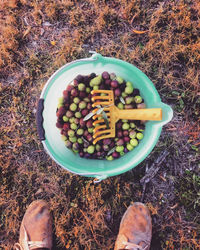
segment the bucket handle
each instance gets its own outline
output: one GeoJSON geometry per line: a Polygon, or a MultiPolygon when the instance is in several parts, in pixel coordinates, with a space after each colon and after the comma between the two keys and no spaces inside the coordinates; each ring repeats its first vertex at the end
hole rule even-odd
{"type": "Polygon", "coordinates": [[[38,102],[37,110],[36,115],[37,131],[38,131],[39,139],[42,140],[40,141],[45,140],[45,131],[43,127],[43,121],[44,121],[42,113],[43,113],[44,107],[44,99],[42,98],[40,98],[38,102]]]}
{"type": "Polygon", "coordinates": [[[93,180],[94,184],[101,182],[101,181],[106,179],[108,176],[106,175],[100,175],[97,173],[93,173],[89,172],[91,173],[87,172],[89,173],[77,173],[78,175],[87,176],[88,177],[92,175],[92,176],[96,178],[93,180]]]}
{"type": "Polygon", "coordinates": [[[163,126],[169,122],[170,122],[173,117],[173,109],[168,105],[162,102],[158,102],[160,103],[155,103],[155,104],[151,106],[154,108],[158,108],[158,107],[162,109],[162,115],[163,113],[162,121],[156,121],[155,123],[159,125],[157,126],[161,126],[159,127],[163,126]]]}
{"type": "Polygon", "coordinates": [[[108,177],[106,176],[98,176],[93,180],[94,184],[100,183],[101,181],[106,179],[108,177]]]}

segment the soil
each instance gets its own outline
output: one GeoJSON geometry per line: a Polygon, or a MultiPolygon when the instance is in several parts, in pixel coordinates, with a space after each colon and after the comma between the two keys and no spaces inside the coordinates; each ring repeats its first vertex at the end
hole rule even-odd
{"type": "Polygon", "coordinates": [[[98,0],[76,1],[36,1],[16,0],[8,1],[2,0],[0,10],[0,75],[1,111],[0,122],[1,126],[0,143],[1,150],[0,159],[0,249],[11,249],[14,243],[18,241],[20,224],[27,207],[34,199],[44,199],[49,202],[54,221],[54,249],[113,249],[122,216],[131,202],[140,201],[147,205],[151,213],[153,225],[153,233],[151,249],[200,249],[200,161],[199,149],[200,141],[200,123],[199,52],[199,4],[197,0],[191,1],[104,1],[98,0]],[[142,163],[130,171],[95,184],[92,179],[71,174],[56,164],[45,152],[38,138],[35,119],[38,100],[43,87],[50,76],[61,66],[76,59],[89,57],[91,49],[105,56],[118,58],[133,64],[145,73],[155,85],[163,102],[171,106],[174,112],[173,120],[164,126],[159,140],[154,149],[142,163]]]}

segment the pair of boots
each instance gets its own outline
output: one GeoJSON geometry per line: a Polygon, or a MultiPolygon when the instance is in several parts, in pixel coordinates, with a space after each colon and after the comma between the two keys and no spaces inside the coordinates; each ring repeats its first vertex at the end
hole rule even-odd
{"type": "MultiPolygon", "coordinates": [[[[52,218],[49,209],[48,204],[43,200],[38,200],[31,203],[28,208],[25,214],[21,224],[20,231],[19,243],[16,243],[14,247],[15,250],[52,249],[52,218]]],[[[135,250],[139,249],[146,250],[150,249],[150,245],[152,234],[152,226],[151,219],[149,211],[145,205],[141,203],[137,202],[129,206],[122,218],[119,231],[115,245],[114,250],[130,249],[135,250]]]]}

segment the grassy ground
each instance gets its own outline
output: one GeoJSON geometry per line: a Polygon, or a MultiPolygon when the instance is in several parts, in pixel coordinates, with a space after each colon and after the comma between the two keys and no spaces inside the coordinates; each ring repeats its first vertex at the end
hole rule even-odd
{"type": "Polygon", "coordinates": [[[0,248],[9,250],[18,239],[20,223],[27,206],[34,200],[41,198],[47,200],[50,204],[54,220],[54,241],[55,249],[112,249],[117,235],[120,220],[128,205],[134,201],[144,201],[152,213],[153,231],[152,249],[200,249],[200,191],[199,162],[200,108],[199,67],[200,51],[199,27],[200,6],[197,0],[174,1],[140,0],[83,0],[55,0],[0,0],[0,71],[1,113],[0,117],[1,131],[0,146],[1,146],[0,163],[0,248]],[[79,58],[90,57],[89,50],[94,50],[105,56],[115,57],[134,64],[145,73],[153,82],[161,95],[162,101],[172,106],[174,113],[174,119],[164,127],[159,142],[146,160],[130,172],[114,177],[94,185],[92,179],[75,176],[63,170],[52,161],[44,151],[38,139],[35,121],[37,102],[45,82],[61,65],[79,58]],[[153,165],[158,168],[156,175],[143,186],[140,181],[145,175],[145,171],[153,165]],[[167,153],[160,164],[162,151],[167,153]]]}

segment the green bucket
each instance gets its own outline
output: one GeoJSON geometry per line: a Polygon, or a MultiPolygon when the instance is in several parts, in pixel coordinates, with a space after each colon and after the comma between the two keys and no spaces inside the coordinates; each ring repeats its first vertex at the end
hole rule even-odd
{"type": "Polygon", "coordinates": [[[44,87],[40,97],[37,113],[37,124],[39,136],[46,151],[55,162],[65,169],[75,174],[90,177],[95,177],[100,181],[108,177],[118,175],[132,169],[144,160],[151,152],[158,140],[163,126],[171,120],[173,116],[173,112],[171,107],[161,102],[160,96],[153,84],[147,76],[136,67],[119,59],[104,57],[96,52],[89,58],[77,60],[65,65],[53,74],[44,87]],[[147,108],[162,108],[163,117],[161,121],[147,121],[144,133],[144,137],[139,144],[134,150],[129,152],[122,157],[112,161],[87,159],[81,158],[66,147],[61,138],[60,131],[55,125],[57,119],[56,114],[58,98],[62,96],[62,92],[71,81],[79,74],[87,75],[93,72],[100,75],[103,71],[113,72],[125,79],[125,80],[133,83],[134,87],[139,89],[142,97],[144,98],[147,108]]]}

